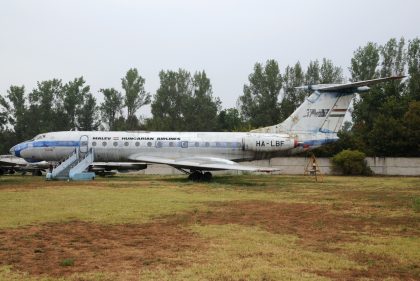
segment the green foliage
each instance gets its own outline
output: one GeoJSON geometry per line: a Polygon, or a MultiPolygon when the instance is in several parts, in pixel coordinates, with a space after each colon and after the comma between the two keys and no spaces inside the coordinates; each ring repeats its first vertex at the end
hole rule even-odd
{"type": "Polygon", "coordinates": [[[309,85],[318,84],[319,84],[321,79],[320,76],[320,72],[319,61],[317,60],[313,61],[310,61],[305,76],[305,84],[309,85]]]}
{"type": "Polygon", "coordinates": [[[405,138],[407,150],[409,151],[411,156],[415,156],[419,157],[420,155],[420,101],[410,101],[408,109],[404,116],[403,122],[405,127],[405,138]]]}
{"type": "Polygon", "coordinates": [[[341,173],[345,175],[371,175],[372,173],[365,160],[365,153],[355,150],[343,150],[332,158],[331,160],[333,167],[333,171],[341,173]]]}
{"type": "Polygon", "coordinates": [[[280,105],[280,111],[281,117],[280,121],[284,120],[293,113],[298,106],[303,102],[307,94],[305,91],[295,88],[304,84],[305,75],[299,62],[297,62],[293,67],[287,66],[283,78],[283,85],[284,95],[280,105]]]}
{"type": "Polygon", "coordinates": [[[212,88],[210,80],[204,71],[195,73],[193,77],[187,70],[179,69],[177,72],[169,70],[160,72],[160,86],[155,95],[151,106],[152,108],[153,119],[149,121],[149,126],[153,129],[157,130],[180,131],[212,131],[217,129],[217,115],[220,108],[220,100],[212,96],[212,88]]]}
{"type": "Polygon", "coordinates": [[[131,130],[138,129],[138,120],[136,116],[136,112],[141,107],[145,105],[150,104],[151,100],[151,95],[144,90],[145,79],[138,74],[138,70],[135,68],[133,68],[128,70],[125,77],[121,79],[122,83],[122,87],[125,93],[124,100],[124,106],[127,107],[127,129],[131,130]]]}
{"type": "Polygon", "coordinates": [[[278,103],[278,98],[282,85],[282,78],[277,61],[273,60],[268,60],[264,66],[260,63],[256,63],[254,67],[254,72],[249,75],[249,84],[244,85],[243,91],[243,95],[239,97],[241,108],[243,118],[247,121],[254,127],[259,127],[276,124],[280,121],[280,107],[278,103]]]}
{"type": "Polygon", "coordinates": [[[159,73],[160,81],[160,86],[155,95],[151,107],[153,118],[152,125],[153,129],[159,130],[180,131],[184,130],[184,125],[183,111],[185,106],[185,102],[192,94],[192,81],[190,73],[180,68],[177,72],[169,70],[164,72],[163,70],[159,73]]]}
{"type": "Polygon", "coordinates": [[[211,82],[204,71],[195,73],[192,82],[193,88],[193,92],[191,96],[187,98],[185,107],[183,111],[183,115],[185,119],[185,129],[189,131],[213,131],[217,129],[218,125],[217,115],[220,109],[221,103],[220,98],[213,98],[211,82]]]}
{"type": "Polygon", "coordinates": [[[14,129],[16,133],[16,140],[23,141],[27,136],[24,134],[27,130],[27,123],[25,119],[27,116],[27,112],[25,90],[25,86],[14,86],[12,85],[7,92],[7,97],[11,103],[10,112],[10,122],[14,129]]]}
{"type": "Polygon", "coordinates": [[[351,60],[351,65],[349,69],[351,74],[351,80],[354,81],[367,80],[375,78],[379,75],[376,69],[379,63],[379,49],[376,43],[369,42],[366,46],[360,47],[354,52],[354,56],[351,60]]]}
{"type": "Polygon", "coordinates": [[[72,258],[67,258],[63,259],[60,263],[61,266],[73,266],[74,264],[74,259],[72,258]]]}
{"type": "Polygon", "coordinates": [[[342,83],[344,79],[341,67],[335,66],[334,65],[331,60],[329,60],[323,57],[323,61],[320,70],[320,82],[321,84],[325,84],[342,83]]]}
{"type": "Polygon", "coordinates": [[[420,101],[420,38],[415,38],[409,42],[407,50],[406,58],[408,67],[408,71],[409,77],[407,85],[409,99],[420,101]]]}
{"type": "Polygon", "coordinates": [[[123,103],[123,99],[122,95],[118,91],[113,88],[109,88],[105,89],[100,89],[100,91],[104,96],[104,102],[100,105],[100,109],[102,116],[103,121],[107,123],[109,130],[115,130],[115,123],[117,119],[122,113],[123,103]]]}
{"type": "Polygon", "coordinates": [[[63,86],[62,93],[63,105],[65,115],[60,118],[66,118],[68,122],[67,129],[73,129],[77,127],[78,120],[78,114],[81,110],[84,100],[85,96],[89,94],[90,88],[89,86],[85,86],[85,81],[83,77],[79,77],[74,79],[75,80],[69,82],[63,86]]]}
{"type": "Polygon", "coordinates": [[[29,118],[27,118],[29,133],[27,134],[34,136],[41,132],[57,131],[70,129],[66,118],[62,118],[66,115],[63,105],[63,88],[62,81],[58,79],[54,79],[40,82],[37,82],[37,86],[29,95],[29,118]]]}
{"type": "Polygon", "coordinates": [[[420,79],[420,69],[418,61],[419,56],[419,42],[417,38],[409,43],[408,48],[406,48],[404,39],[397,40],[392,38],[381,47],[369,42],[364,48],[360,48],[355,52],[350,70],[352,74],[352,81],[376,78],[379,74],[384,77],[394,75],[404,75],[407,61],[410,77],[407,82],[395,81],[389,82],[373,87],[368,93],[360,95],[360,99],[354,103],[353,119],[354,123],[352,131],[364,145],[357,149],[363,149],[368,155],[377,156],[413,156],[420,155],[417,138],[419,125],[409,119],[416,120],[417,108],[415,104],[418,86],[420,79]]]}
{"type": "Polygon", "coordinates": [[[360,137],[353,132],[350,127],[352,123],[346,122],[345,123],[342,130],[337,133],[338,139],[337,141],[327,144],[316,149],[308,153],[312,153],[318,157],[330,157],[342,151],[347,149],[354,150],[362,150],[362,151],[366,149],[363,142],[360,137]]]}
{"type": "Polygon", "coordinates": [[[218,115],[218,122],[219,130],[224,131],[240,131],[244,124],[242,121],[239,111],[235,108],[229,108],[227,109],[221,110],[219,114],[218,115]]]}
{"type": "Polygon", "coordinates": [[[84,131],[97,130],[100,124],[98,110],[98,108],[96,104],[96,100],[93,96],[93,95],[89,93],[84,97],[84,101],[78,113],[78,129],[84,131]]]}

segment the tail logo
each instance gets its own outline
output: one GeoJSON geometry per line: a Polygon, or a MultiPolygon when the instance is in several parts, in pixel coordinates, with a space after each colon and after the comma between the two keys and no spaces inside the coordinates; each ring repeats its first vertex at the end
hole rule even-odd
{"type": "Polygon", "coordinates": [[[302,117],[306,118],[315,117],[326,117],[329,111],[329,109],[307,109],[306,114],[302,117]]]}

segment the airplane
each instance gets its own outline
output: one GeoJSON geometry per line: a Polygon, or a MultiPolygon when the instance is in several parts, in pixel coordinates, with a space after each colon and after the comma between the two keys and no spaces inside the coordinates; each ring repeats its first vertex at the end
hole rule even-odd
{"type": "MultiPolygon", "coordinates": [[[[21,172],[23,175],[29,172],[34,176],[42,176],[42,172],[47,172],[51,167],[56,165],[55,161],[51,163],[45,161],[33,162],[31,163],[20,157],[13,155],[0,155],[0,175],[9,174],[13,174],[16,172],[21,172]]],[[[117,172],[121,173],[146,169],[148,165],[141,163],[111,162],[93,162],[88,168],[88,170],[97,174],[101,176],[106,176],[113,175],[117,172]]]]}
{"type": "Polygon", "coordinates": [[[222,170],[232,170],[262,172],[268,172],[279,171],[275,168],[243,165],[238,162],[270,158],[283,155],[290,155],[313,149],[325,144],[338,140],[337,133],[341,128],[346,113],[355,94],[368,91],[370,86],[380,83],[404,78],[404,76],[393,76],[384,78],[339,84],[322,84],[298,87],[312,92],[298,108],[282,123],[246,132],[190,132],[110,131],[79,131],[51,132],[37,135],[34,139],[18,144],[10,149],[11,154],[22,157],[28,161],[59,161],[75,154],[76,149],[86,154],[91,153],[94,161],[118,162],[122,161],[149,164],[164,164],[172,166],[188,175],[189,180],[211,180],[212,176],[211,171],[222,170]]]}
{"type": "Polygon", "coordinates": [[[143,163],[121,162],[98,162],[94,161],[88,168],[88,171],[93,172],[98,175],[103,176],[110,176],[115,174],[116,172],[123,173],[142,170],[147,168],[147,164],[143,163]]]}
{"type": "Polygon", "coordinates": [[[30,163],[23,159],[24,158],[17,157],[13,155],[0,155],[0,175],[9,174],[13,174],[16,172],[22,172],[20,173],[25,174],[28,172],[32,173],[33,176],[41,176],[43,171],[44,173],[49,167],[49,163],[45,161],[42,161],[34,163],[30,163]]]}

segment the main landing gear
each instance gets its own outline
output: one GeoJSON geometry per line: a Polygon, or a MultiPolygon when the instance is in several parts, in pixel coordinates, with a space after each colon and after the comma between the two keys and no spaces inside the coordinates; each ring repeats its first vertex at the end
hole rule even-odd
{"type": "Polygon", "coordinates": [[[191,171],[191,172],[188,177],[189,180],[199,182],[199,181],[210,182],[212,179],[212,174],[209,172],[204,172],[204,173],[200,171],[191,171]]]}
{"type": "Polygon", "coordinates": [[[174,167],[177,169],[182,172],[186,174],[188,174],[188,180],[197,182],[201,181],[206,182],[210,182],[212,179],[212,173],[208,172],[205,172],[197,170],[190,170],[188,173],[188,170],[182,168],[174,167]]]}

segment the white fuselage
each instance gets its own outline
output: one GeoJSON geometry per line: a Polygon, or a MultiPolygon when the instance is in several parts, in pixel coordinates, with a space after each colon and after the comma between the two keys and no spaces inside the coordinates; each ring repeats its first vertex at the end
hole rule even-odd
{"type": "Polygon", "coordinates": [[[323,134],[312,134],[305,136],[291,136],[287,134],[273,134],[242,132],[130,132],[80,131],[68,131],[41,134],[29,141],[18,144],[11,149],[11,153],[30,161],[60,161],[74,152],[76,147],[86,150],[93,148],[95,161],[106,161],[110,162],[131,161],[130,156],[136,154],[151,156],[159,156],[167,158],[178,158],[201,155],[199,156],[215,157],[237,161],[269,158],[281,154],[289,154],[304,150],[303,145],[307,143],[306,148],[312,148],[334,139],[323,134]]]}

